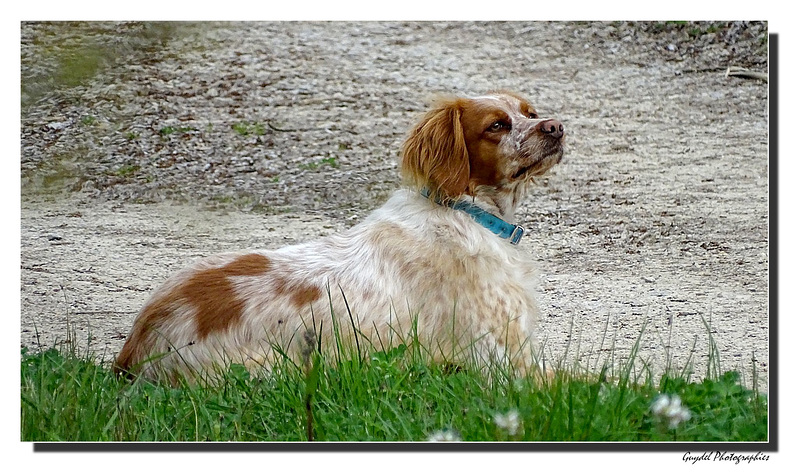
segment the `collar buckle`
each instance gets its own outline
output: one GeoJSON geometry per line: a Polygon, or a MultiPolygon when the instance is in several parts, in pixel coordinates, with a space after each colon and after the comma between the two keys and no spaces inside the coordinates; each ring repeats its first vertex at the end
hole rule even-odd
{"type": "Polygon", "coordinates": [[[525,232],[524,228],[516,224],[510,238],[510,242],[512,245],[516,245],[519,243],[525,232]]]}

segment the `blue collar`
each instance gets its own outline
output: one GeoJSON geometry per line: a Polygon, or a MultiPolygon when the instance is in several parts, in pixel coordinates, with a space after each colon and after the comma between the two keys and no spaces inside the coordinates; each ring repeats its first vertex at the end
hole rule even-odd
{"type": "MultiPolygon", "coordinates": [[[[525,231],[521,226],[511,224],[473,204],[463,201],[450,201],[442,202],[436,199],[437,204],[442,205],[467,213],[475,221],[498,236],[503,239],[510,239],[509,242],[513,245],[517,245],[521,239],[525,231]]],[[[430,198],[430,192],[426,187],[421,190],[422,197],[430,198]]]]}

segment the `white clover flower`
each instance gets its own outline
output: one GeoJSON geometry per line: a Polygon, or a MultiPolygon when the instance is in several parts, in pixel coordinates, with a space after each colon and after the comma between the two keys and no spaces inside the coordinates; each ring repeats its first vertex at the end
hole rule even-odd
{"type": "Polygon", "coordinates": [[[437,431],[430,435],[428,439],[429,442],[448,442],[461,441],[459,433],[453,430],[447,429],[443,430],[437,431]]]}
{"type": "Polygon", "coordinates": [[[499,414],[499,413],[494,416],[494,423],[501,429],[505,431],[510,435],[513,436],[517,434],[520,425],[519,414],[517,410],[512,410],[505,414],[499,414]]]}
{"type": "Polygon", "coordinates": [[[661,416],[664,412],[667,407],[670,403],[670,395],[660,394],[655,400],[651,406],[651,412],[657,416],[661,416]]]}
{"type": "Polygon", "coordinates": [[[670,429],[676,429],[681,422],[688,421],[691,417],[691,413],[687,408],[683,407],[679,396],[676,395],[672,396],[661,394],[656,399],[651,406],[651,412],[660,420],[667,423],[670,429]]]}

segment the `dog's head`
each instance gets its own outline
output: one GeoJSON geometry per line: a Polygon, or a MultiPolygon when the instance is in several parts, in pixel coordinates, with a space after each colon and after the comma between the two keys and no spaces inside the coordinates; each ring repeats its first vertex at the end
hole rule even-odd
{"type": "Polygon", "coordinates": [[[564,127],[558,120],[541,118],[527,100],[513,93],[500,92],[473,98],[454,97],[439,100],[414,128],[404,144],[402,158],[402,173],[406,182],[417,189],[428,188],[433,197],[443,200],[455,199],[463,195],[474,195],[479,186],[485,186],[499,190],[542,174],[560,161],[563,154],[564,127]]]}

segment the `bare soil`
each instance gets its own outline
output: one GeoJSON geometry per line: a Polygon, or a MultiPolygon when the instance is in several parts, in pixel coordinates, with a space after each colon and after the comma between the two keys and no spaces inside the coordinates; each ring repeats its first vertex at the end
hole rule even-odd
{"type": "Polygon", "coordinates": [[[763,23],[298,23],[22,23],[22,99],[21,346],[34,350],[70,341],[108,361],[121,346],[135,314],[152,290],[172,272],[196,258],[216,252],[246,248],[273,248],[345,229],[381,203],[398,184],[397,157],[406,132],[433,93],[479,94],[500,87],[530,96],[542,116],[558,117],[566,126],[568,140],[564,162],[539,182],[517,216],[528,232],[521,245],[541,267],[541,337],[552,360],[568,360],[596,370],[604,363],[624,363],[639,338],[636,362],[659,373],[691,364],[697,377],[705,376],[711,360],[744,373],[744,382],[767,390],[769,365],[768,84],[761,80],[725,76],[730,65],[767,73],[767,25],[763,23]]]}

